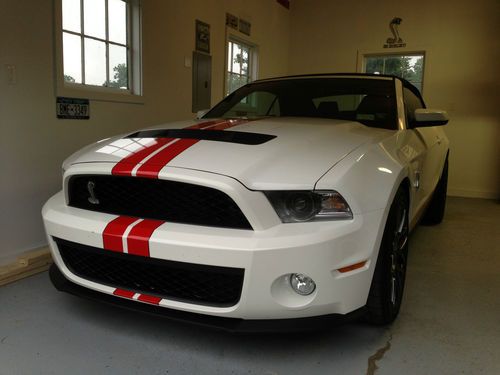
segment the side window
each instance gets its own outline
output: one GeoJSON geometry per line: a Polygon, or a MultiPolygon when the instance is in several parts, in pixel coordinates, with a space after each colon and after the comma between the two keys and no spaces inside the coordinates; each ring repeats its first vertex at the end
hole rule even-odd
{"type": "Polygon", "coordinates": [[[406,114],[408,123],[411,124],[415,121],[415,114],[414,114],[416,109],[423,108],[425,107],[423,103],[419,97],[418,97],[411,91],[407,88],[404,88],[404,98],[406,114]]]}

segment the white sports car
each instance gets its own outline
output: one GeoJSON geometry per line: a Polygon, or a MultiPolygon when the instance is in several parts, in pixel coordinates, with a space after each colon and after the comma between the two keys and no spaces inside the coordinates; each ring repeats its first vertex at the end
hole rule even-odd
{"type": "Polygon", "coordinates": [[[362,314],[374,324],[386,324],[394,320],[400,308],[405,281],[409,232],[421,218],[428,223],[439,223],[443,218],[446,195],[449,143],[441,127],[449,121],[444,111],[427,109],[418,90],[405,80],[390,76],[354,74],[332,74],[283,77],[256,81],[236,90],[198,120],[167,124],[96,142],[71,156],[63,163],[63,190],[51,198],[43,208],[43,218],[55,265],[51,269],[51,280],[59,290],[185,320],[237,331],[309,328],[312,324],[324,324],[362,314]]]}

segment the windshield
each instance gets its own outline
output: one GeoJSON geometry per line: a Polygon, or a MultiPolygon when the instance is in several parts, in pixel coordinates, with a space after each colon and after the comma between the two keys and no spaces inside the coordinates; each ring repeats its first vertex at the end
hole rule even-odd
{"type": "Polygon", "coordinates": [[[251,83],[239,89],[231,94],[207,113],[203,118],[250,118],[273,117],[315,117],[356,121],[368,126],[390,129],[397,129],[396,104],[393,80],[358,78],[313,78],[287,79],[272,81],[251,83]]]}

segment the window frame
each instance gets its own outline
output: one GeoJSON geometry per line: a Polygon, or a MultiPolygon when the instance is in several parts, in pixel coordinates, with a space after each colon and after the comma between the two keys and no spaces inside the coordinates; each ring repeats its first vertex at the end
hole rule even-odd
{"type": "MultiPolygon", "coordinates": [[[[54,0],[54,41],[55,73],[56,77],[55,82],[55,88],[56,96],[83,98],[87,98],[93,100],[143,104],[144,100],[142,82],[142,7],[141,0],[125,0],[128,4],[127,18],[128,70],[128,75],[129,89],[123,89],[79,83],[66,82],[64,79],[64,70],[62,6],[62,0],[54,0]]],[[[82,35],[82,33],[76,33],[70,31],[71,35],[82,35]]],[[[108,66],[106,66],[107,77],[109,73],[108,66]]],[[[90,38],[101,41],[101,38],[90,38]]],[[[107,39],[105,43],[111,43],[107,39]]],[[[108,58],[106,64],[108,65],[108,58]]]]}
{"type": "Polygon", "coordinates": [[[368,50],[370,51],[360,50],[357,51],[357,73],[366,73],[366,59],[370,57],[399,55],[404,56],[418,56],[422,55],[424,59],[422,69],[422,83],[421,90],[420,94],[423,95],[425,87],[426,75],[426,66],[428,58],[428,53],[422,48],[412,49],[410,50],[406,48],[397,48],[399,49],[368,50]]]}
{"type": "Polygon", "coordinates": [[[223,77],[223,98],[227,97],[231,93],[228,93],[228,83],[229,65],[228,67],[229,54],[230,52],[228,47],[230,42],[241,44],[249,48],[249,56],[248,71],[249,83],[257,79],[258,75],[258,58],[259,60],[258,46],[254,43],[245,38],[235,34],[232,29],[230,33],[226,27],[225,52],[224,68],[223,77]]]}

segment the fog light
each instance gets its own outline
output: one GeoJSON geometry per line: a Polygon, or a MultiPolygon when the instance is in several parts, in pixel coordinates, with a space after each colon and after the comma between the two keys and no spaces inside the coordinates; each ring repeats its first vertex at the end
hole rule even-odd
{"type": "Polygon", "coordinates": [[[301,295],[309,295],[315,291],[316,285],[314,281],[309,277],[303,274],[293,273],[290,277],[290,283],[293,290],[297,293],[301,295]]]}

